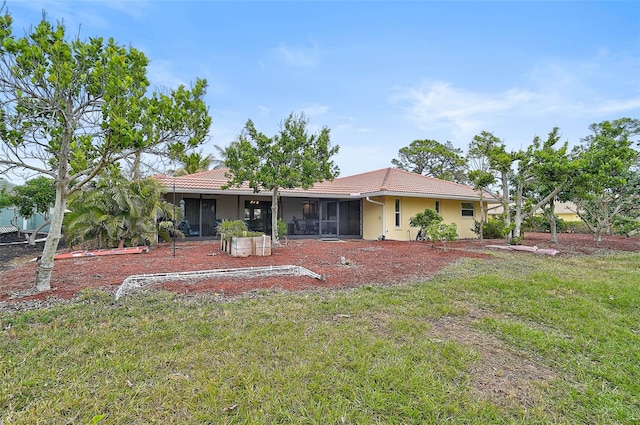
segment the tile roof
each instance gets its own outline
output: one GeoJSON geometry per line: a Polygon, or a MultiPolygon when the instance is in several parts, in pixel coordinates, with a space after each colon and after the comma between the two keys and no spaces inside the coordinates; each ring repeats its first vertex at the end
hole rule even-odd
{"type": "MultiPolygon", "coordinates": [[[[332,181],[323,181],[306,190],[301,188],[289,189],[283,189],[279,192],[284,196],[305,197],[310,196],[344,198],[363,198],[367,196],[396,196],[435,197],[445,199],[478,200],[478,194],[472,187],[452,182],[442,180],[394,168],[386,168],[350,176],[337,178],[332,181]]],[[[176,177],[161,175],[154,176],[168,189],[172,191],[175,183],[175,190],[179,192],[215,194],[227,193],[232,194],[246,194],[253,193],[252,189],[246,184],[239,188],[233,187],[226,189],[221,188],[229,181],[225,175],[229,169],[220,168],[199,173],[176,177]]]]}

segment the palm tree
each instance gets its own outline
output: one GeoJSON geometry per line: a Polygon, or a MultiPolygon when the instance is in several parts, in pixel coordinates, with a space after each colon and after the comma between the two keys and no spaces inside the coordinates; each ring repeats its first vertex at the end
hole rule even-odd
{"type": "MultiPolygon", "coordinates": [[[[182,166],[176,170],[175,175],[180,176],[196,173],[209,170],[211,168],[215,169],[224,166],[224,159],[218,159],[211,154],[204,156],[202,151],[198,152],[186,153],[181,153],[178,159],[182,166]]],[[[224,158],[224,153],[225,149],[217,145],[214,145],[219,157],[224,158]]]]}
{"type": "Polygon", "coordinates": [[[153,242],[155,238],[157,217],[172,217],[173,206],[162,199],[163,188],[152,178],[135,181],[124,179],[117,170],[98,180],[96,184],[75,194],[69,202],[70,212],[65,215],[65,232],[69,245],[72,245],[87,241],[94,241],[99,248],[121,247],[125,245],[134,246],[153,242]]]}
{"type": "Polygon", "coordinates": [[[216,145],[213,146],[217,153],[217,158],[213,160],[212,165],[213,165],[213,169],[217,169],[225,166],[226,155],[225,151],[227,149],[216,144],[216,145]]]}

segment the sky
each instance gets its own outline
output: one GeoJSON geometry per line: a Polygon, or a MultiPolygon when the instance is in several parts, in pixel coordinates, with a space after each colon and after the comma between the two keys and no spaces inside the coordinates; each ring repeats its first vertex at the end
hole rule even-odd
{"type": "Polygon", "coordinates": [[[214,146],[227,147],[240,133],[249,118],[260,132],[272,137],[289,114],[306,114],[310,133],[329,127],[332,144],[341,146],[334,159],[344,176],[390,167],[399,150],[417,139],[433,139],[466,151],[474,135],[487,130],[504,141],[510,150],[526,149],[536,135],[543,138],[555,127],[559,127],[563,139],[574,145],[590,134],[590,124],[625,117],[640,118],[640,1],[444,1],[234,1],[90,0],[62,1],[6,0],[6,6],[14,20],[14,34],[21,34],[40,21],[44,9],[50,22],[63,21],[70,37],[102,37],[143,51],[150,60],[148,75],[153,89],[190,85],[199,77],[209,82],[206,100],[212,120],[210,138],[201,150],[216,157],[214,146]]]}

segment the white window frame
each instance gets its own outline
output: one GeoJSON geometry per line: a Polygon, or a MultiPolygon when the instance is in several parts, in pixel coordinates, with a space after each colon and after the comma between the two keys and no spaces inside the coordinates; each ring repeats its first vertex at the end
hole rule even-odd
{"type": "Polygon", "coordinates": [[[461,217],[464,219],[474,219],[475,217],[475,208],[473,203],[471,202],[461,202],[461,217]],[[472,215],[465,214],[465,212],[469,212],[470,210],[471,214],[472,215]]]}
{"type": "Polygon", "coordinates": [[[401,218],[402,220],[401,213],[401,200],[397,197],[394,202],[394,213],[395,227],[397,228],[401,227],[402,223],[401,218]]]}

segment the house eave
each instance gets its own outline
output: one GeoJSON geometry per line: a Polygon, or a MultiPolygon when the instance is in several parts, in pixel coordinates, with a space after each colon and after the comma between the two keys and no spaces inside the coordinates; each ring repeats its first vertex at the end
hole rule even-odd
{"type": "MultiPolygon", "coordinates": [[[[452,195],[431,193],[415,193],[409,192],[387,191],[378,191],[376,192],[372,192],[357,194],[362,198],[369,196],[381,197],[385,196],[392,197],[402,197],[425,198],[436,199],[453,200],[477,202],[481,200],[476,196],[452,195]]],[[[485,202],[490,203],[497,203],[498,201],[491,199],[484,199],[485,202]]]]}

